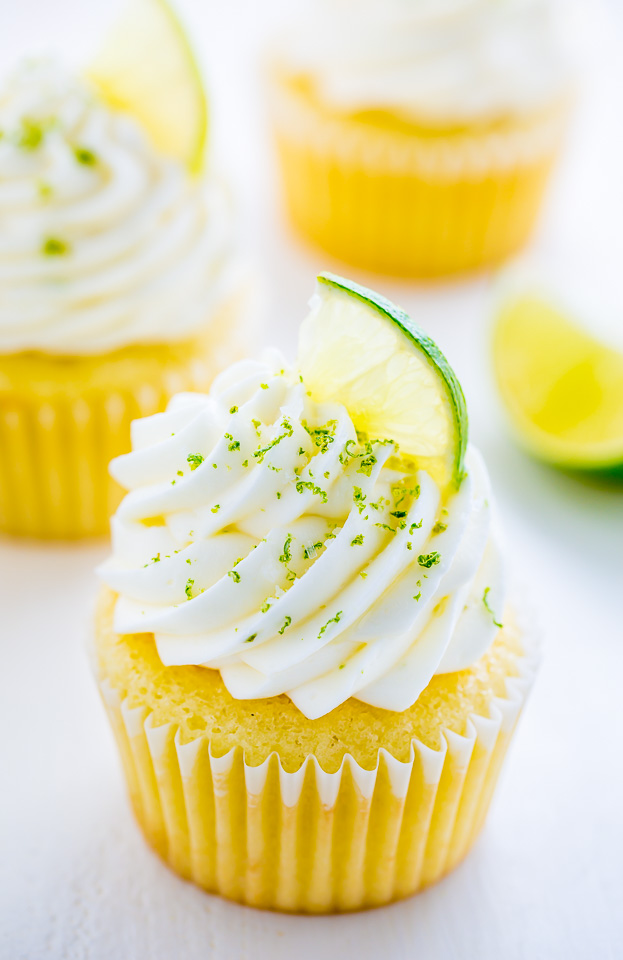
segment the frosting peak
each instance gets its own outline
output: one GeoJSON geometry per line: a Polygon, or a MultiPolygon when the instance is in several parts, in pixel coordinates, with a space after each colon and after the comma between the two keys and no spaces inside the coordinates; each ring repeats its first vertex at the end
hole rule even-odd
{"type": "Polygon", "coordinates": [[[113,556],[100,570],[101,578],[118,593],[114,625],[119,633],[152,631],[163,664],[196,664],[218,669],[231,695],[241,699],[287,694],[308,718],[321,717],[352,696],[389,710],[404,710],[415,701],[434,673],[461,669],[476,660],[489,645],[497,629],[491,610],[502,610],[503,590],[496,546],[489,533],[488,479],[478,454],[470,452],[468,478],[444,506],[435,482],[425,472],[411,473],[401,466],[391,439],[361,441],[343,405],[313,403],[298,373],[273,351],[261,362],[243,361],[218,377],[209,395],[182,394],[172,400],[166,412],[133,423],[133,451],[113,461],[111,472],[129,491],[112,521],[113,556]]]}
{"type": "Polygon", "coordinates": [[[50,61],[26,62],[0,90],[0,220],[0,353],[28,350],[76,354],[101,353],[130,344],[184,339],[206,324],[232,284],[228,201],[219,187],[194,181],[181,165],[159,153],[131,116],[110,110],[86,83],[50,61]]]}
{"type": "Polygon", "coordinates": [[[333,0],[316,3],[302,21],[292,25],[280,43],[276,56],[288,71],[308,77],[323,100],[342,111],[388,110],[413,120],[438,124],[487,119],[529,111],[564,93],[568,83],[567,24],[570,14],[568,0],[562,5],[556,0],[333,0]]]}

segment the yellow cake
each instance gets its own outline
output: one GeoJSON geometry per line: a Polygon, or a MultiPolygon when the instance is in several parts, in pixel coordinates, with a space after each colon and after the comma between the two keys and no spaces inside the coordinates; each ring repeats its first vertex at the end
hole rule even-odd
{"type": "Polygon", "coordinates": [[[298,912],[342,911],[376,906],[410,895],[441,878],[463,858],[480,832],[534,666],[516,626],[502,629],[488,652],[470,669],[435,677],[411,709],[397,714],[350,699],[325,716],[309,721],[285,695],[259,700],[234,700],[217,671],[195,666],[164,667],[157,654],[153,634],[116,635],[111,626],[115,595],[106,589],[99,599],[96,630],[96,673],[121,755],[135,815],[151,845],[171,867],[206,890],[253,906],[298,912]],[[329,776],[333,801],[327,804],[318,788],[315,766],[329,776]],[[399,770],[387,768],[390,756],[399,770]],[[252,780],[259,773],[259,790],[252,780]]]}
{"type": "Polygon", "coordinates": [[[43,537],[75,537],[105,533],[120,493],[107,475],[108,460],[129,448],[131,419],[161,411],[176,391],[207,389],[216,370],[245,352],[245,279],[234,254],[229,200],[220,183],[191,176],[181,162],[157,151],[144,130],[128,115],[110,109],[88,83],[48,61],[24,64],[6,83],[0,98],[0,175],[3,179],[0,320],[0,531],[43,537]]]}
{"type": "Polygon", "coordinates": [[[565,127],[569,106],[568,80],[550,16],[550,0],[527,4],[506,1],[492,6],[477,2],[421,7],[369,0],[356,12],[348,1],[316,5],[309,19],[288,30],[272,56],[269,81],[272,114],[287,210],[297,231],[330,254],[359,267],[391,274],[419,277],[437,277],[498,264],[520,249],[530,237],[565,127]]]}
{"type": "Polygon", "coordinates": [[[498,774],[535,669],[535,640],[505,606],[504,571],[491,518],[491,497],[485,467],[475,449],[465,452],[467,421],[461,386],[435,344],[394,306],[372,292],[325,274],[301,332],[298,367],[291,367],[277,351],[232,366],[217,376],[209,395],[175,396],[166,412],[133,424],[133,450],[111,464],[112,475],[129,491],[112,520],[113,554],[98,570],[104,583],[96,616],[94,670],[119,746],[135,814],[149,842],[174,870],[205,889],[253,906],[296,912],[323,913],[367,908],[405,897],[442,877],[466,854],[482,827],[498,774]]]}

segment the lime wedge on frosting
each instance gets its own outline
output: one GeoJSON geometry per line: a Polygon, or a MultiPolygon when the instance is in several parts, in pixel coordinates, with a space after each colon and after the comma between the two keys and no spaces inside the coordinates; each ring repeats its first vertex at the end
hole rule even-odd
{"type": "Polygon", "coordinates": [[[494,334],[494,366],[500,392],[520,440],[527,449],[539,458],[561,467],[600,472],[623,472],[623,354],[598,342],[567,318],[564,311],[538,293],[515,294],[504,302],[498,314],[494,334]]]}
{"type": "Polygon", "coordinates": [[[193,173],[201,169],[207,130],[207,105],[200,72],[184,29],[166,0],[129,0],[125,12],[107,37],[87,72],[111,107],[129,111],[147,131],[158,149],[186,164],[193,173]]]}
{"type": "Polygon", "coordinates": [[[313,399],[319,402],[338,401],[345,405],[358,431],[368,439],[390,439],[399,443],[399,457],[430,473],[444,491],[458,487],[463,475],[468,423],[464,395],[455,374],[436,344],[400,309],[379,294],[332,274],[324,273],[318,277],[318,289],[309,315],[301,327],[299,343],[299,364],[304,381],[313,399]]]}

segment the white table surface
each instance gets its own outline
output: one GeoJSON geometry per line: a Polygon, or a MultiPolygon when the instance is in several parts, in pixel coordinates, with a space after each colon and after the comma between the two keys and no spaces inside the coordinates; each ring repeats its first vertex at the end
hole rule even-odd
{"type": "MultiPolygon", "coordinates": [[[[0,539],[0,689],[2,773],[0,783],[0,957],[7,960],[163,960],[342,957],[437,960],[612,960],[623,957],[623,773],[621,765],[623,648],[623,490],[596,486],[547,469],[526,458],[510,441],[490,381],[487,348],[489,281],[425,289],[376,278],[370,281],[414,313],[443,346],[464,383],[470,408],[472,436],[487,457],[514,567],[541,622],[547,640],[545,660],[484,833],[470,857],[451,877],[413,900],[365,914],[325,918],[286,917],[245,909],[206,895],[172,875],[145,846],[130,813],[115,749],[83,653],[95,588],[92,568],[106,553],[106,543],[54,546],[0,539]]],[[[265,338],[291,353],[316,270],[336,265],[292,238],[280,220],[274,194],[274,175],[253,70],[255,45],[278,8],[274,0],[258,11],[251,0],[213,5],[189,0],[183,5],[208,66],[214,99],[214,136],[221,168],[227,168],[240,200],[242,239],[265,278],[268,329],[265,338]]],[[[614,21],[597,36],[603,53],[590,68],[585,97],[534,248],[542,259],[564,265],[566,256],[594,265],[617,242],[623,210],[623,121],[611,58],[623,35],[614,21]]],[[[0,41],[4,59],[43,35],[73,53],[98,23],[92,5],[72,0],[22,0],[0,41]]],[[[609,322],[600,314],[592,319],[605,333],[609,322]]],[[[608,332],[620,340],[623,317],[608,332]]]]}

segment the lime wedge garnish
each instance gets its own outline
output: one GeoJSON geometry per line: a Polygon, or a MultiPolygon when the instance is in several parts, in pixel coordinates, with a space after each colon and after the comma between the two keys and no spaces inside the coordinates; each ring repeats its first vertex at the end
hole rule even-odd
{"type": "Polygon", "coordinates": [[[520,440],[534,454],[540,458],[563,467],[599,471],[623,468],[623,355],[595,340],[566,317],[563,312],[537,294],[526,293],[513,296],[502,305],[497,318],[494,334],[494,365],[500,391],[520,440]]]}
{"type": "Polygon", "coordinates": [[[196,172],[201,168],[207,131],[207,105],[200,72],[184,29],[166,0],[129,0],[124,13],[111,32],[86,72],[99,88],[105,100],[114,108],[129,111],[147,131],[158,149],[188,165],[191,171],[196,172]]]}
{"type": "Polygon", "coordinates": [[[299,340],[299,363],[302,375],[312,398],[320,402],[337,401],[345,405],[357,430],[369,439],[390,439],[399,443],[399,457],[429,472],[444,490],[458,487],[463,475],[463,463],[467,440],[467,412],[462,389],[452,369],[438,347],[403,311],[381,296],[352,282],[324,272],[318,278],[318,292],[312,303],[312,311],[302,325],[299,340]]]}

